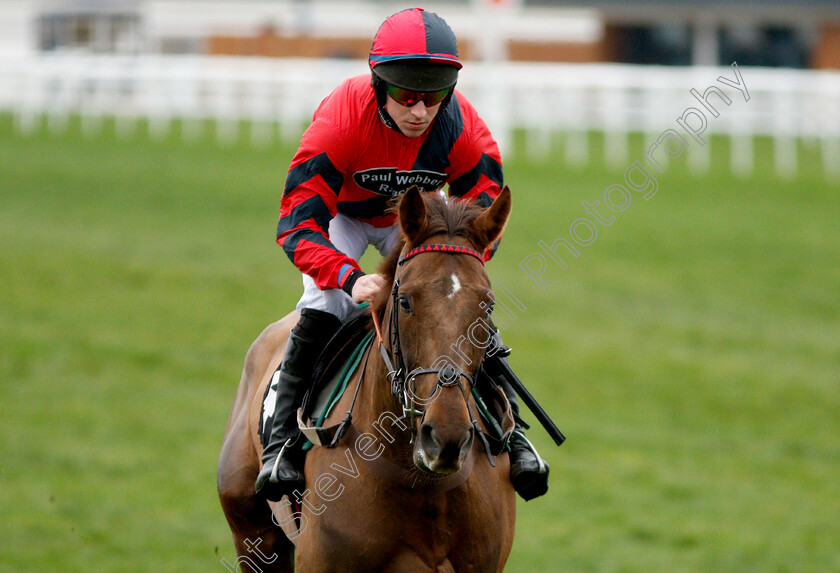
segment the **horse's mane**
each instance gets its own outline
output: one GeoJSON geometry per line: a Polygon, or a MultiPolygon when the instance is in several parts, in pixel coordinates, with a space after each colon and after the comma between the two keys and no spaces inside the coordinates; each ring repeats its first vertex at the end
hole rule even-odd
{"type": "MultiPolygon", "coordinates": [[[[481,247],[479,238],[472,224],[483,210],[480,206],[464,201],[449,201],[438,193],[422,193],[427,212],[426,228],[408,247],[413,248],[421,244],[431,237],[442,234],[449,237],[460,236],[464,237],[477,248],[481,247]]],[[[401,231],[394,248],[382,261],[379,268],[379,273],[383,275],[389,288],[381,290],[373,306],[378,310],[383,309],[390,294],[390,286],[394,281],[398,259],[407,242],[407,239],[401,231]]],[[[399,201],[388,211],[399,213],[399,201]]]]}

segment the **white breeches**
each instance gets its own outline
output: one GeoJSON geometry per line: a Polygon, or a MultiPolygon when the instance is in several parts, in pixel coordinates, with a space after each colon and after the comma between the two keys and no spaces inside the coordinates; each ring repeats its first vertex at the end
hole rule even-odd
{"type": "MultiPolygon", "coordinates": [[[[382,228],[377,228],[367,223],[351,218],[339,213],[330,223],[328,231],[330,240],[335,247],[358,262],[369,245],[375,246],[382,255],[386,255],[395,246],[399,231],[398,225],[382,228]]],[[[341,321],[359,306],[352,301],[351,297],[341,289],[320,290],[312,278],[304,273],[303,278],[304,292],[296,306],[299,313],[303,308],[320,310],[336,315],[341,321]]]]}

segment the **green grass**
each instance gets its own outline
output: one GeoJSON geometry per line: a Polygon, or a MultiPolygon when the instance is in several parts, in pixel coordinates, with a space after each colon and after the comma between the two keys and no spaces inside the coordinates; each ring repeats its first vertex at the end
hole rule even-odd
{"type": "MultiPolygon", "coordinates": [[[[518,265],[544,243],[568,237],[572,221],[587,216],[580,202],[602,199],[604,188],[622,181],[623,169],[565,167],[552,158],[532,162],[515,153],[506,165],[506,178],[514,193],[514,212],[501,250],[488,268],[525,306],[503,332],[515,367],[570,439],[557,449],[538,428],[528,432],[552,466],[550,494],[518,507],[517,536],[508,572],[840,571],[840,448],[840,260],[838,184],[824,183],[814,149],[802,149],[799,177],[781,182],[772,175],[772,150],[765,140],[756,147],[757,175],[745,180],[728,174],[725,141],[713,140],[711,173],[697,178],[677,159],[658,177],[659,191],[649,201],[634,193],[632,204],[561,269],[549,260],[542,290],[518,265]]],[[[0,571],[225,571],[219,557],[234,558],[229,533],[215,494],[215,464],[227,416],[248,345],[265,325],[290,311],[300,293],[299,277],[273,240],[282,182],[294,147],[277,144],[261,149],[168,139],[151,142],[142,133],[123,142],[108,133],[83,139],[75,122],[64,135],[14,135],[8,116],[0,121],[0,571]]],[[[640,156],[642,137],[634,139],[632,160],[640,156]]],[[[600,154],[600,138],[593,136],[593,157],[600,154]]]]}

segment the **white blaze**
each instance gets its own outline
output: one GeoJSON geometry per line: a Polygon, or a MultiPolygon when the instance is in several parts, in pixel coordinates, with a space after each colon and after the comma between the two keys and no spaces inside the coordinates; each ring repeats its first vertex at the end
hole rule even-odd
{"type": "Polygon", "coordinates": [[[461,285],[459,280],[457,276],[453,273],[451,276],[452,284],[452,292],[448,296],[449,299],[452,299],[455,293],[456,293],[461,289],[461,285]]]}

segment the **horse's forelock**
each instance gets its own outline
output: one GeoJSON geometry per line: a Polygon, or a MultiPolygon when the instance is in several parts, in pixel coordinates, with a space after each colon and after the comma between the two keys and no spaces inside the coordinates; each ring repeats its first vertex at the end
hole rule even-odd
{"type": "Polygon", "coordinates": [[[473,228],[473,222],[483,210],[475,204],[464,201],[448,201],[439,195],[426,195],[426,204],[428,211],[426,232],[416,241],[417,245],[411,245],[415,247],[435,235],[444,234],[451,237],[462,236],[466,238],[478,249],[482,246],[477,243],[478,237],[473,228]]]}

